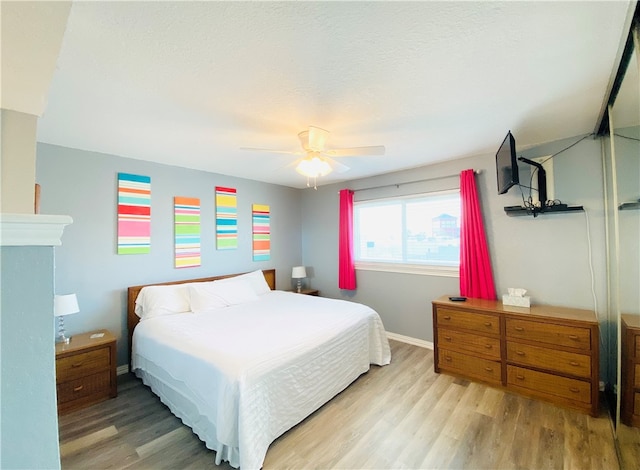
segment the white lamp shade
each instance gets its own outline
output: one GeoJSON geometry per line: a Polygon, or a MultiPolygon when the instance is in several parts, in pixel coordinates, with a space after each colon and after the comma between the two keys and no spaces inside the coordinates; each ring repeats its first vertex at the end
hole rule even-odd
{"type": "Polygon", "coordinates": [[[69,294],[65,295],[54,295],[54,316],[62,316],[79,312],[79,308],[77,300],[76,294],[69,294]]]}
{"type": "Polygon", "coordinates": [[[305,278],[306,276],[306,270],[304,266],[297,266],[292,268],[292,278],[296,279],[305,278]]]}
{"type": "Polygon", "coordinates": [[[305,176],[313,178],[316,177],[325,176],[333,171],[328,162],[317,156],[304,158],[296,167],[296,171],[301,174],[305,176]]]}

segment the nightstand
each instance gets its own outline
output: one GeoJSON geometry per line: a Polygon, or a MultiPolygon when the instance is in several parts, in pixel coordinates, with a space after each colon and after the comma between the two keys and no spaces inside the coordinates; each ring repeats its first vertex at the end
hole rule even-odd
{"type": "MultiPolygon", "coordinates": [[[[310,295],[315,296],[319,296],[319,290],[315,289],[306,288],[301,290],[300,294],[310,295]]],[[[296,292],[295,290],[294,292],[296,292]]]]}
{"type": "Polygon", "coordinates": [[[68,344],[56,343],[56,378],[58,413],[61,415],[93,404],[117,396],[116,369],[116,338],[107,330],[100,330],[87,333],[74,335],[68,344]]]}

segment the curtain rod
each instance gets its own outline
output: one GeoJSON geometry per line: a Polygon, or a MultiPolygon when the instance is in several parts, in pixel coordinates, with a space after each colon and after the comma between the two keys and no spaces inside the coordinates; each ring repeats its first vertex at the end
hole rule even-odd
{"type": "MultiPolygon", "coordinates": [[[[351,190],[354,192],[370,190],[375,189],[380,189],[390,187],[394,187],[398,188],[403,185],[413,184],[422,182],[438,180],[442,179],[446,179],[459,176],[459,173],[453,174],[415,180],[404,182],[399,183],[376,186],[369,187],[351,190]]],[[[475,175],[481,174],[482,170],[473,170],[475,175]]]]}

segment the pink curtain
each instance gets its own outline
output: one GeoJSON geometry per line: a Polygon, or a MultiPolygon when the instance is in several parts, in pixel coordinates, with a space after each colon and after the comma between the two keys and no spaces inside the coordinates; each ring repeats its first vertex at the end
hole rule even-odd
{"type": "Polygon", "coordinates": [[[353,191],[346,189],[342,189],[339,194],[340,203],[339,226],[339,278],[338,285],[340,289],[352,290],[356,290],[356,279],[353,242],[353,191]]]}
{"type": "Polygon", "coordinates": [[[461,172],[460,177],[461,205],[462,212],[461,225],[460,264],[460,295],[472,298],[491,299],[496,299],[495,289],[486,237],[476,185],[474,170],[470,169],[461,172]]]}

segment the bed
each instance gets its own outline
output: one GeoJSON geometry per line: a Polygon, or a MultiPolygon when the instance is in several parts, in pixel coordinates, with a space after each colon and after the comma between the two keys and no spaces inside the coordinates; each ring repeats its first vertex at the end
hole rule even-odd
{"type": "Polygon", "coordinates": [[[373,364],[382,366],[390,363],[390,348],[379,314],[363,304],[275,290],[275,269],[240,274],[128,288],[128,319],[132,370],[208,447],[216,452],[216,464],[227,460],[233,467],[245,469],[261,468],[269,446],[276,438],[300,422],[347,387],[373,364]]]}

